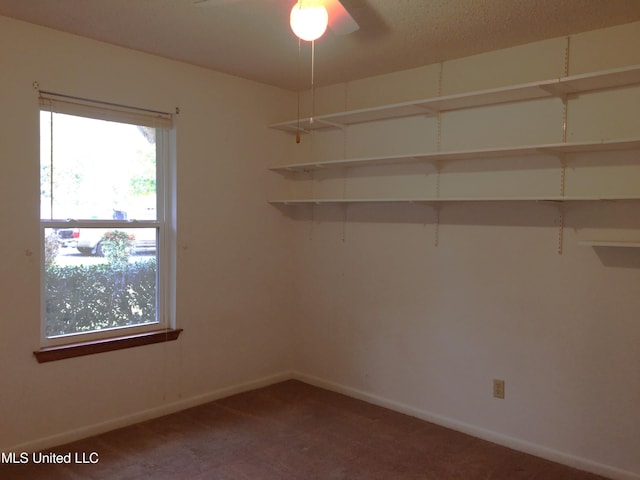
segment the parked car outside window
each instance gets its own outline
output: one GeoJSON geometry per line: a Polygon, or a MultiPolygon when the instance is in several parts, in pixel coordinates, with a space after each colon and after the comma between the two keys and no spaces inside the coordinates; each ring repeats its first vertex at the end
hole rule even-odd
{"type": "MultiPolygon", "coordinates": [[[[82,255],[88,255],[103,256],[101,245],[101,241],[105,233],[111,229],[99,228],[70,228],[68,229],[57,229],[57,233],[61,247],[66,248],[76,248],[82,255]]],[[[155,251],[157,242],[155,229],[137,228],[128,230],[120,228],[130,234],[134,237],[134,252],[138,253],[155,251]]],[[[137,220],[154,220],[156,215],[156,210],[154,206],[147,206],[140,209],[131,216],[137,220]]],[[[113,220],[126,220],[130,217],[126,211],[113,209],[113,220]]]]}

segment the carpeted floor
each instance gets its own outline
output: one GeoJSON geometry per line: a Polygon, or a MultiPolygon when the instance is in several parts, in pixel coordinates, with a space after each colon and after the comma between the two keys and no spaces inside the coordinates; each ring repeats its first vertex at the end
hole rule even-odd
{"type": "Polygon", "coordinates": [[[296,381],[287,381],[269,387],[234,396],[164,417],[56,448],[51,450],[63,455],[70,453],[73,460],[68,464],[34,464],[30,455],[28,464],[0,464],[0,478],[21,480],[38,479],[97,479],[138,480],[142,479],[235,480],[354,479],[381,480],[477,480],[595,480],[603,478],[518,452],[413,418],[296,381]]]}

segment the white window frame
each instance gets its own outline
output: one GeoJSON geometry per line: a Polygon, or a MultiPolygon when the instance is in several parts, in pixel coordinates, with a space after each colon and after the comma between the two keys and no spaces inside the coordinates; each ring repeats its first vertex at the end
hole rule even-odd
{"type": "Polygon", "coordinates": [[[40,278],[41,308],[40,346],[44,348],[82,342],[87,342],[176,328],[175,313],[175,251],[176,229],[176,154],[175,145],[176,133],[173,116],[167,113],[90,100],[40,91],[39,102],[39,112],[52,112],[151,127],[156,128],[156,220],[93,220],[52,218],[46,219],[40,218],[41,274],[40,278]],[[83,332],[51,337],[46,336],[46,287],[44,254],[45,230],[52,228],[155,228],[157,232],[156,253],[157,262],[156,287],[156,322],[148,324],[117,327],[91,332],[83,332]]]}

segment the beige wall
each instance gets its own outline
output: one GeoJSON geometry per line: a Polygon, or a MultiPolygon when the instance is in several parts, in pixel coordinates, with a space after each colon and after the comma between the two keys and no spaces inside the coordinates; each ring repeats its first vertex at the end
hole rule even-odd
{"type": "MultiPolygon", "coordinates": [[[[587,229],[635,232],[638,228],[637,203],[571,205],[565,208],[564,253],[557,255],[559,208],[549,204],[446,204],[437,227],[433,208],[422,205],[276,209],[264,201],[281,193],[344,194],[421,192],[436,188],[432,164],[417,170],[369,168],[364,175],[325,174],[289,185],[266,167],[290,161],[430,150],[438,144],[433,118],[354,127],[346,134],[320,134],[297,147],[290,136],[264,127],[295,115],[295,94],[0,17],[2,137],[0,144],[0,217],[5,225],[0,240],[4,261],[0,274],[1,333],[0,338],[0,448],[43,447],[175,409],[291,374],[503,443],[618,478],[640,478],[640,382],[637,374],[640,363],[640,251],[584,248],[576,240],[587,229]],[[32,82],[47,90],[170,111],[178,105],[178,324],[186,330],[177,342],[39,365],[30,353],[38,347],[39,283],[37,97],[32,82]],[[490,396],[493,377],[506,380],[506,400],[490,396]]],[[[497,52],[437,65],[318,90],[319,113],[562,76],[565,67],[566,39],[556,39],[497,52]]],[[[561,111],[556,101],[544,101],[539,105],[506,106],[446,115],[441,140],[446,149],[560,141],[561,111]]],[[[455,162],[444,167],[441,187],[451,194],[487,194],[499,188],[503,194],[557,187],[558,165],[545,159],[537,166],[514,160],[482,163],[455,162]]],[[[636,114],[637,87],[576,100],[569,112],[569,140],[640,135],[636,114]]],[[[569,74],[640,63],[640,23],[571,37],[569,74]]],[[[582,158],[588,169],[567,170],[568,185],[579,190],[604,177],[608,189],[636,189],[637,161],[617,158],[615,171],[596,159],[582,158]]]]}
{"type": "Polygon", "coordinates": [[[2,108],[0,154],[0,217],[4,226],[0,240],[3,262],[0,271],[0,412],[0,450],[15,447],[43,447],[184,406],[291,370],[286,303],[290,284],[289,223],[265,202],[267,185],[272,181],[266,167],[275,160],[287,142],[270,133],[264,126],[295,105],[290,93],[213,72],[6,19],[0,17],[0,104],[2,108]],[[177,123],[178,193],[177,322],[184,331],[179,341],[38,365],[31,353],[39,347],[39,165],[38,96],[32,82],[37,81],[43,90],[171,112],[180,107],[177,123]]]}
{"type": "MultiPolygon", "coordinates": [[[[283,212],[296,220],[299,314],[297,367],[304,378],[511,446],[619,478],[640,478],[640,347],[640,249],[595,248],[577,245],[586,231],[606,236],[613,232],[640,238],[639,203],[633,202],[554,205],[547,203],[457,203],[441,205],[439,226],[434,208],[427,205],[368,205],[283,207],[283,212]],[[492,398],[493,378],[506,380],[506,400],[492,398]],[[563,254],[558,255],[560,213],[564,213],[563,254]]],[[[317,90],[316,112],[320,113],[464,92],[564,76],[566,58],[570,75],[640,63],[640,23],[574,36],[551,40],[444,63],[439,86],[440,64],[317,90]]],[[[553,99],[447,113],[442,116],[441,150],[467,149],[562,142],[562,101],[553,99]]],[[[543,157],[459,161],[442,164],[441,196],[502,196],[559,195],[560,159],[543,157]]],[[[399,121],[384,121],[305,136],[290,162],[435,151],[437,147],[437,120],[418,117],[399,121]]],[[[327,170],[299,174],[272,197],[389,197],[434,196],[437,188],[434,164],[390,166],[327,170]]],[[[569,101],[567,141],[582,141],[640,137],[640,86],[579,96],[569,101]]],[[[578,155],[567,159],[566,194],[640,194],[640,166],[637,151],[623,154],[578,155]]]]}

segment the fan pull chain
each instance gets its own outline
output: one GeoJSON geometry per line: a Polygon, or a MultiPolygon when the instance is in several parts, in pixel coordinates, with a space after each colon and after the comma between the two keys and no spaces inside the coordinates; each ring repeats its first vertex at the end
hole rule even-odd
{"type": "Polygon", "coordinates": [[[312,50],[311,51],[311,90],[312,94],[311,115],[309,121],[310,125],[314,123],[315,107],[315,84],[314,80],[315,68],[315,40],[312,40],[311,43],[312,50]]]}
{"type": "Polygon", "coordinates": [[[296,143],[299,144],[301,140],[300,133],[300,91],[301,85],[300,87],[301,69],[301,40],[302,39],[298,38],[298,78],[297,101],[297,116],[296,139],[296,143]]]}

